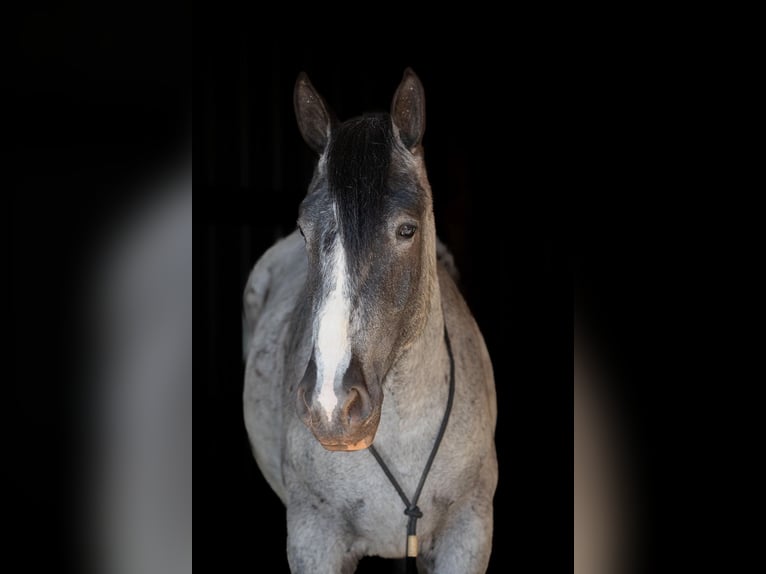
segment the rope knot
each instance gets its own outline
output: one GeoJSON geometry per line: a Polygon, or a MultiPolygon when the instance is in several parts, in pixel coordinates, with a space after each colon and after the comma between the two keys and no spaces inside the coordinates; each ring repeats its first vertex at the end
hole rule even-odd
{"type": "Polygon", "coordinates": [[[409,507],[405,509],[404,514],[410,517],[411,518],[418,518],[416,519],[422,518],[423,515],[422,512],[416,504],[415,506],[409,507]]]}

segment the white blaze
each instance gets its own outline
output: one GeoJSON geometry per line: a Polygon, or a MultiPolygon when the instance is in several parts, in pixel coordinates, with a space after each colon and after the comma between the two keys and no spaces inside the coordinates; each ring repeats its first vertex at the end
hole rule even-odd
{"type": "Polygon", "coordinates": [[[346,267],[345,254],[339,238],[337,238],[330,259],[330,275],[331,287],[318,314],[318,326],[315,345],[315,358],[319,388],[317,399],[330,422],[339,399],[335,392],[334,383],[337,373],[345,371],[350,360],[349,327],[350,306],[346,289],[346,267]]]}

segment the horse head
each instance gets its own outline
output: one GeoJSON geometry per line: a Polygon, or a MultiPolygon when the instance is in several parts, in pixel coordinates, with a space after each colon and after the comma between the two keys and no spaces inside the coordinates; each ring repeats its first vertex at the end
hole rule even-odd
{"type": "Polygon", "coordinates": [[[421,142],[425,127],[425,103],[422,83],[408,68],[394,96],[390,113],[369,114],[339,123],[305,74],[299,75],[293,96],[298,125],[305,141],[319,156],[306,196],[300,207],[298,227],[305,240],[308,265],[305,304],[310,311],[306,327],[311,335],[311,355],[296,394],[297,412],[325,449],[346,451],[367,448],[373,441],[380,420],[384,380],[398,357],[405,352],[423,329],[436,283],[435,231],[430,186],[427,179],[421,142]]]}

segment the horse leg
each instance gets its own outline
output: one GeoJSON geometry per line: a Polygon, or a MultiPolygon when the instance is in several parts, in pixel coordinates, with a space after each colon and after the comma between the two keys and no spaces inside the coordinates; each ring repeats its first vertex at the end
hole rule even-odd
{"type": "Polygon", "coordinates": [[[433,546],[425,557],[423,556],[421,572],[446,574],[476,574],[486,572],[491,554],[493,522],[493,510],[491,497],[476,497],[451,512],[444,525],[435,535],[433,546]]]}
{"type": "Polygon", "coordinates": [[[350,534],[343,530],[343,519],[339,517],[334,520],[330,517],[320,513],[309,504],[288,505],[287,516],[287,526],[288,530],[287,547],[288,560],[292,574],[353,574],[360,558],[351,548],[352,540],[350,534]]]}

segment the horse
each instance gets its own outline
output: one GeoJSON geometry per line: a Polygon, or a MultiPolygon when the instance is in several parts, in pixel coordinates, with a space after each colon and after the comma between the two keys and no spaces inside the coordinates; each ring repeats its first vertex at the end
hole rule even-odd
{"type": "Polygon", "coordinates": [[[294,107],[300,134],[317,156],[313,176],[299,210],[296,230],[270,247],[254,265],[244,289],[243,340],[245,363],[243,403],[245,425],[258,468],[286,508],[288,562],[292,573],[353,573],[362,557],[402,558],[406,554],[420,572],[471,573],[487,571],[492,546],[493,502],[498,476],[494,434],[497,414],[493,369],[484,339],[454,280],[450,254],[436,236],[432,195],[424,163],[425,97],[421,79],[408,67],[394,95],[390,112],[367,114],[340,123],[303,71],[294,87],[294,107]]]}

